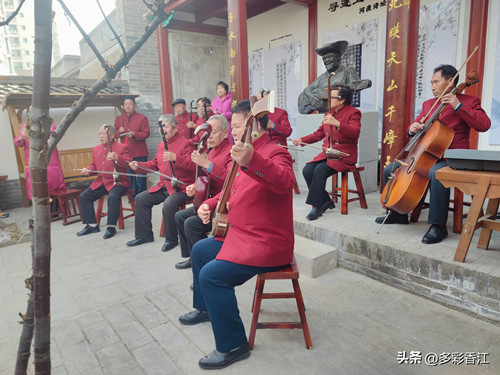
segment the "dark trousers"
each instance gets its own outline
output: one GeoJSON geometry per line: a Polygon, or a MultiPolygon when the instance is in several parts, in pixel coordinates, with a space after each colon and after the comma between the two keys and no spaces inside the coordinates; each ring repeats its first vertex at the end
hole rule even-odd
{"type": "Polygon", "coordinates": [[[190,257],[192,248],[195,243],[202,239],[207,238],[206,233],[212,229],[212,220],[208,224],[204,224],[195,211],[193,206],[180,211],[176,212],[175,217],[175,222],[179,235],[181,251],[181,256],[185,258],[190,257]]]}
{"type": "MultiPolygon", "coordinates": [[[[146,174],[137,174],[145,177],[141,177],[129,176],[130,186],[130,190],[134,190],[134,199],[137,194],[138,194],[146,190],[147,188],[147,179],[146,174]]],[[[143,156],[145,157],[134,157],[133,160],[136,161],[143,162],[147,161],[147,156],[143,156]]],[[[127,173],[134,173],[133,169],[128,168],[127,173]]]]}
{"type": "Polygon", "coordinates": [[[164,220],[164,230],[165,240],[174,244],[178,244],[178,235],[175,220],[175,214],[179,209],[179,207],[185,204],[190,199],[185,193],[180,192],[170,195],[165,187],[158,191],[151,193],[144,191],[135,197],[135,203],[135,237],[147,240],[154,240],[152,228],[152,207],[163,202],[163,207],[162,211],[164,220]]]}
{"type": "MultiPolygon", "coordinates": [[[[445,226],[447,222],[450,194],[450,189],[445,187],[436,177],[436,171],[449,165],[446,160],[439,160],[429,171],[428,176],[430,179],[429,183],[430,193],[429,204],[428,223],[431,224],[441,225],[445,226]]],[[[387,182],[391,173],[400,167],[400,163],[390,163],[383,169],[384,187],[387,182]]]]}
{"type": "Polygon", "coordinates": [[[306,200],[306,204],[309,204],[315,207],[320,207],[331,199],[325,188],[327,179],[334,174],[338,172],[337,171],[328,166],[326,160],[309,163],[303,168],[303,175],[306,181],[309,190],[308,195],[306,200]]]}
{"type": "Polygon", "coordinates": [[[260,267],[248,266],[215,259],[221,248],[223,243],[212,237],[197,242],[192,249],[193,292],[193,307],[199,310],[208,311],[216,343],[216,349],[220,352],[227,352],[240,346],[247,342],[245,330],[239,312],[234,288],[244,283],[257,274],[272,271],[283,267],[260,267]]]}
{"type": "MultiPolygon", "coordinates": [[[[83,224],[96,224],[96,216],[93,202],[103,196],[108,194],[108,192],[102,183],[97,189],[93,190],[90,187],[85,190],[79,195],[81,215],[83,224]]],[[[115,185],[109,192],[107,207],[108,205],[107,225],[116,226],[119,215],[119,210],[122,196],[126,194],[127,188],[121,185],[115,185]]]]}

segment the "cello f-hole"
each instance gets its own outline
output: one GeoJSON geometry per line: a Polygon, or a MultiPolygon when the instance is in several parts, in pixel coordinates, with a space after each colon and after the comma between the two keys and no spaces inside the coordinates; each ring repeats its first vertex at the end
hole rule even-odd
{"type": "Polygon", "coordinates": [[[406,173],[409,174],[413,172],[413,170],[412,169],[415,163],[415,159],[413,156],[410,160],[409,164],[408,162],[408,167],[406,173]]]}

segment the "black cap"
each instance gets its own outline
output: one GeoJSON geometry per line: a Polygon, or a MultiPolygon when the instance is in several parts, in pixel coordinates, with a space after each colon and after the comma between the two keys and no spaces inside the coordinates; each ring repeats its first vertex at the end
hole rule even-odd
{"type": "Polygon", "coordinates": [[[182,104],[186,105],[186,103],[184,99],[180,98],[176,99],[172,102],[172,107],[173,107],[178,104],[182,104]]]}
{"type": "Polygon", "coordinates": [[[326,44],[321,47],[315,49],[316,53],[321,56],[322,56],[328,53],[338,53],[342,54],[346,51],[348,46],[348,42],[346,41],[339,41],[327,44],[326,44]]]}

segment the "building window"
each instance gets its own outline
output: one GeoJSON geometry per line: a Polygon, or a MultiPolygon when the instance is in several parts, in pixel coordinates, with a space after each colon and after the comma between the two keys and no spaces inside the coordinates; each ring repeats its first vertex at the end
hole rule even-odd
{"type": "Polygon", "coordinates": [[[10,42],[12,47],[18,47],[19,45],[19,38],[17,37],[12,37],[11,39],[10,37],[10,42]]]}
{"type": "Polygon", "coordinates": [[[21,25],[21,30],[26,30],[26,26],[25,25],[21,25]]]}
{"type": "Polygon", "coordinates": [[[15,58],[20,58],[21,56],[21,51],[17,49],[13,49],[12,52],[12,56],[15,58]]]}
{"type": "Polygon", "coordinates": [[[25,50],[25,55],[27,56],[31,55],[30,54],[29,50],[25,50]]]}
{"type": "Polygon", "coordinates": [[[9,33],[17,34],[18,31],[17,26],[18,25],[10,24],[9,23],[8,28],[9,33]]]}
{"type": "Polygon", "coordinates": [[[22,62],[15,62],[13,63],[14,67],[14,70],[18,71],[19,70],[23,70],[23,66],[22,62]]]}
{"type": "Polygon", "coordinates": [[[24,13],[20,12],[19,15],[21,18],[24,18],[24,13]]]}
{"type": "Polygon", "coordinates": [[[23,42],[26,43],[28,42],[28,39],[27,38],[23,38],[23,42]]]}
{"type": "Polygon", "coordinates": [[[26,62],[27,69],[28,68],[32,67],[31,66],[31,63],[30,62],[26,62]]]}

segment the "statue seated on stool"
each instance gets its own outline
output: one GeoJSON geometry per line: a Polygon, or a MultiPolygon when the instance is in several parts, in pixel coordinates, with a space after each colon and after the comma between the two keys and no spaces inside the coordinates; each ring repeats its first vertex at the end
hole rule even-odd
{"type": "Polygon", "coordinates": [[[317,110],[319,114],[328,112],[327,92],[328,84],[328,78],[331,73],[335,73],[330,80],[331,86],[344,85],[348,86],[354,91],[358,91],[370,87],[372,83],[370,79],[360,79],[355,69],[349,66],[344,66],[340,64],[342,55],[347,49],[348,41],[339,41],[327,44],[315,50],[318,55],[322,56],[323,62],[327,71],[320,75],[311,85],[307,86],[299,96],[298,101],[298,109],[300,114],[309,114],[317,110]]]}

